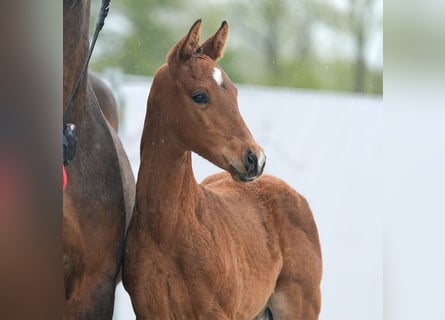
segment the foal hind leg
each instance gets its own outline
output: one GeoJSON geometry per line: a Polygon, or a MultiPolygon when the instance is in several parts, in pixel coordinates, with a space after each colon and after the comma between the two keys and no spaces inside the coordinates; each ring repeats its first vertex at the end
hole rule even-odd
{"type": "Polygon", "coordinates": [[[309,290],[308,292],[307,288],[303,288],[300,283],[296,282],[279,281],[276,288],[275,292],[271,297],[268,305],[272,312],[273,320],[314,320],[318,319],[320,308],[320,293],[319,289],[309,290]]]}

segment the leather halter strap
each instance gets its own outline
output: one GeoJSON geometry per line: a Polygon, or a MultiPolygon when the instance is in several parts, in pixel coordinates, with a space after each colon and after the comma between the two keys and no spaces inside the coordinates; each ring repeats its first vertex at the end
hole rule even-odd
{"type": "Polygon", "coordinates": [[[65,110],[63,114],[63,159],[63,163],[66,167],[74,157],[76,150],[77,138],[75,134],[75,125],[68,122],[68,117],[71,110],[74,104],[74,101],[77,95],[78,91],[87,71],[88,67],[99,33],[102,29],[109,11],[110,5],[110,0],[102,0],[102,3],[97,22],[94,34],[87,57],[80,74],[78,79],[69,99],[65,110]]]}
{"type": "Polygon", "coordinates": [[[110,5],[110,0],[102,0],[102,3],[97,22],[93,38],[90,47],[87,58],[83,66],[81,73],[68,101],[67,106],[63,115],[63,125],[67,124],[67,119],[70,112],[72,108],[80,86],[84,78],[88,68],[89,62],[93,52],[99,33],[102,29],[109,11],[110,5]]]}

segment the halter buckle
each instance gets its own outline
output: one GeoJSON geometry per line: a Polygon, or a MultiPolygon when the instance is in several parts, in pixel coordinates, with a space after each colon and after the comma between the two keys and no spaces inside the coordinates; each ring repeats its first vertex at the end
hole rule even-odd
{"type": "Polygon", "coordinates": [[[63,136],[63,162],[64,166],[67,166],[73,159],[76,153],[77,139],[76,132],[75,134],[76,127],[73,123],[68,123],[64,125],[63,136]]]}

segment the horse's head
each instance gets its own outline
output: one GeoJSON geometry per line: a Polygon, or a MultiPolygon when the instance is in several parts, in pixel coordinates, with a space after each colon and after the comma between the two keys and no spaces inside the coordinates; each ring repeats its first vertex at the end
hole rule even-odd
{"type": "Polygon", "coordinates": [[[261,175],[265,164],[265,155],[261,147],[256,143],[239,112],[237,101],[237,89],[222,69],[217,65],[217,60],[222,57],[228,34],[228,24],[224,21],[216,34],[199,46],[201,20],[197,20],[188,33],[169,53],[167,59],[167,64],[161,67],[154,79],[148,103],[150,109],[155,105],[164,110],[149,110],[151,115],[157,114],[157,119],[172,131],[172,136],[184,150],[195,152],[221,168],[230,172],[233,178],[238,181],[251,181],[261,175]]]}

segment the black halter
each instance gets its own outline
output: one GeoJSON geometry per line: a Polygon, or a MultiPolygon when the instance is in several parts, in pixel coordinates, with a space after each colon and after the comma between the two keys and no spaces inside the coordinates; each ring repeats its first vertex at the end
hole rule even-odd
{"type": "Polygon", "coordinates": [[[105,19],[108,14],[110,6],[110,0],[102,0],[102,3],[97,22],[94,34],[87,57],[82,69],[80,75],[68,101],[67,106],[63,115],[63,148],[64,164],[66,167],[74,157],[76,148],[77,140],[75,133],[75,125],[67,122],[68,116],[74,104],[74,101],[77,95],[78,91],[87,71],[90,59],[96,43],[99,33],[102,29],[104,25],[105,19]]]}

